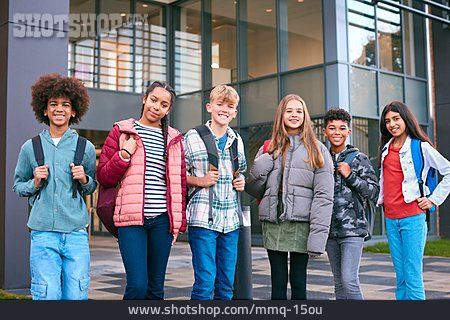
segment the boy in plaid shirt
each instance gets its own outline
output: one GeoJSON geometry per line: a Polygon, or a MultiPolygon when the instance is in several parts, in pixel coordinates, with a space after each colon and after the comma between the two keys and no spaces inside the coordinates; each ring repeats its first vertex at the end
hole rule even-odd
{"type": "Polygon", "coordinates": [[[191,296],[191,300],[211,300],[214,292],[214,300],[231,300],[233,293],[233,286],[237,255],[239,228],[238,192],[243,192],[245,185],[245,180],[242,174],[246,169],[246,163],[243,143],[241,137],[229,127],[230,122],[236,117],[239,98],[238,94],[232,87],[224,85],[218,85],[211,91],[210,102],[206,104],[207,111],[211,114],[211,119],[205,124],[214,136],[218,151],[218,161],[219,165],[217,171],[210,170],[206,146],[197,131],[193,129],[187,132],[183,140],[186,161],[187,179],[190,194],[197,188],[202,188],[192,198],[187,207],[186,212],[188,228],[189,241],[192,253],[192,260],[195,280],[191,296]],[[233,165],[230,154],[230,149],[235,139],[238,140],[238,158],[240,177],[234,178],[233,165]],[[209,189],[213,187],[213,198],[210,202],[209,189]]]}

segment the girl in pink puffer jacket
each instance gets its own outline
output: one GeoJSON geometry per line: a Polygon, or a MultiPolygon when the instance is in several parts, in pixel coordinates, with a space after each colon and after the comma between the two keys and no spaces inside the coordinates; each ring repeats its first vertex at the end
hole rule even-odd
{"type": "Polygon", "coordinates": [[[98,182],[105,187],[118,186],[114,216],[114,222],[118,229],[119,246],[126,271],[127,283],[124,299],[163,299],[165,274],[171,247],[175,242],[179,233],[186,230],[185,206],[186,184],[186,171],[181,133],[169,126],[167,116],[171,109],[176,93],[168,84],[156,81],[148,87],[144,96],[140,120],[129,119],[115,123],[106,140],[101,153],[97,173],[98,182]]]}

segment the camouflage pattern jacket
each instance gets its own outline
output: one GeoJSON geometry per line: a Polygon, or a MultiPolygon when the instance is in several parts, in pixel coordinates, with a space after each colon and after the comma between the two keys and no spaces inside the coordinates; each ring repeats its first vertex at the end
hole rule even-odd
{"type": "Polygon", "coordinates": [[[338,155],[337,160],[335,154],[331,153],[334,164],[334,175],[335,179],[334,188],[334,201],[329,238],[339,238],[355,236],[360,236],[365,237],[368,232],[368,227],[365,215],[365,200],[368,199],[374,201],[378,198],[379,190],[378,180],[372,165],[367,156],[351,145],[347,145],[346,149],[338,155]],[[350,165],[351,171],[350,175],[346,178],[337,172],[337,166],[339,162],[343,162],[348,154],[355,151],[358,153],[350,165]]]}

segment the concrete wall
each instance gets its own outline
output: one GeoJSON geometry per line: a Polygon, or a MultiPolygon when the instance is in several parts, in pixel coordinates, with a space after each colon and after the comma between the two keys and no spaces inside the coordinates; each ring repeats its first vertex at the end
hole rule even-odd
{"type": "Polygon", "coordinates": [[[29,286],[29,234],[26,226],[28,206],[26,198],[19,198],[12,190],[14,171],[21,145],[29,138],[41,131],[44,127],[36,122],[35,116],[30,107],[31,94],[30,87],[41,74],[56,72],[67,75],[68,37],[59,38],[55,36],[47,38],[14,37],[13,32],[14,27],[12,23],[14,13],[38,13],[67,14],[69,10],[69,0],[10,0],[1,2],[0,44],[1,42],[0,57],[2,62],[0,72],[1,113],[0,122],[1,133],[0,166],[0,269],[0,287],[5,288],[24,288],[29,286]]]}

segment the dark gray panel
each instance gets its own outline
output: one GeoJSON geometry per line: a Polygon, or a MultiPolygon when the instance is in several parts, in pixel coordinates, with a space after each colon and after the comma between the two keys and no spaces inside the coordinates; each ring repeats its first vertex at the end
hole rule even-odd
{"type": "Polygon", "coordinates": [[[6,23],[8,19],[9,1],[0,1],[0,26],[1,26],[6,23]]]}
{"type": "MultiPolygon", "coordinates": [[[[450,29],[443,29],[441,23],[433,23],[433,27],[432,31],[433,37],[433,45],[434,71],[436,110],[436,140],[439,152],[448,159],[450,159],[450,121],[450,89],[450,80],[449,76],[450,72],[450,66],[448,60],[450,49],[450,29]]],[[[447,199],[440,208],[440,235],[444,238],[450,239],[450,200],[447,199]]]]}
{"type": "MultiPolygon", "coordinates": [[[[7,54],[8,48],[7,44],[8,38],[8,25],[6,24],[0,26],[0,61],[4,62],[0,64],[0,164],[5,163],[6,147],[6,108],[7,74],[7,54]]],[[[0,206],[0,287],[3,287],[4,281],[4,275],[5,257],[4,253],[5,233],[5,213],[4,206],[0,206]]],[[[5,203],[5,170],[4,166],[0,165],[0,204],[5,203]]]]}
{"type": "Polygon", "coordinates": [[[138,94],[119,92],[97,89],[89,89],[89,94],[91,99],[91,103],[89,111],[84,117],[83,121],[79,125],[73,128],[87,129],[91,129],[109,131],[111,128],[114,122],[124,119],[132,118],[139,119],[142,105],[142,95],[138,94]]]}
{"type": "MultiPolygon", "coordinates": [[[[43,129],[43,125],[38,124],[30,107],[31,93],[30,87],[42,74],[56,72],[67,75],[68,38],[16,38],[12,36],[13,32],[11,27],[9,31],[7,72],[2,74],[6,74],[8,85],[6,95],[6,135],[1,135],[6,141],[5,159],[4,163],[5,176],[2,180],[5,199],[4,204],[4,243],[4,274],[5,278],[3,284],[4,288],[21,288],[29,286],[29,237],[26,225],[28,208],[26,199],[18,197],[12,190],[14,170],[21,145],[28,139],[43,129]]],[[[13,1],[17,8],[31,12],[36,9],[37,12],[62,12],[68,9],[68,1],[55,1],[38,2],[30,1],[13,1]],[[26,3],[33,3],[33,6],[17,6],[26,3]]]]}
{"type": "MultiPolygon", "coordinates": [[[[438,150],[442,155],[448,159],[450,159],[450,139],[449,135],[450,129],[450,123],[448,119],[450,119],[450,103],[445,104],[441,104],[436,106],[436,127],[437,135],[436,133],[438,150]]],[[[440,207],[440,219],[439,223],[440,227],[440,234],[442,238],[450,239],[450,201],[448,198],[440,207]]]]}
{"type": "MultiPolygon", "coordinates": [[[[47,0],[41,0],[37,1],[31,0],[19,0],[15,1],[10,1],[9,16],[9,22],[19,21],[20,24],[25,25],[25,21],[26,19],[26,24],[34,26],[40,26],[40,21],[34,21],[34,19],[28,19],[19,15],[22,14],[51,14],[53,19],[57,19],[54,15],[66,15],[66,19],[69,12],[69,1],[47,0]]],[[[55,22],[54,27],[49,29],[60,30],[68,30],[68,24],[66,23],[63,27],[59,24],[55,22]]]]}

